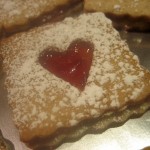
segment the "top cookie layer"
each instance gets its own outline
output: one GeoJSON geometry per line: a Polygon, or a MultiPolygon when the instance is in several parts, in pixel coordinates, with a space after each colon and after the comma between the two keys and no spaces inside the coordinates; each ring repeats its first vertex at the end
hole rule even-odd
{"type": "Polygon", "coordinates": [[[34,29],[29,32],[18,34],[1,42],[1,52],[4,58],[4,69],[7,73],[6,82],[9,102],[13,109],[15,123],[20,129],[22,139],[26,141],[30,140],[35,136],[48,135],[54,133],[59,127],[71,127],[86,119],[89,119],[100,116],[104,113],[114,109],[119,110],[131,103],[137,103],[144,100],[150,94],[150,76],[149,72],[141,67],[137,58],[134,54],[130,52],[126,43],[120,39],[118,32],[113,28],[110,20],[105,17],[103,13],[94,13],[92,14],[83,14],[76,18],[66,18],[64,21],[34,29]],[[69,83],[57,77],[42,67],[38,61],[39,55],[41,52],[51,46],[59,48],[59,51],[65,51],[72,41],[77,39],[81,39],[92,42],[94,46],[94,50],[92,64],[84,91],[80,91],[69,83]]]}

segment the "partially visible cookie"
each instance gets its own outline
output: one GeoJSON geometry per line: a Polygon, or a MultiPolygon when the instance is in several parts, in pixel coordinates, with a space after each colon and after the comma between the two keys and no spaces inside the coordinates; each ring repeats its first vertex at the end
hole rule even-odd
{"type": "Polygon", "coordinates": [[[50,21],[55,18],[56,19],[57,18],[68,11],[69,10],[73,9],[78,3],[78,2],[82,0],[37,0],[39,1],[33,0],[24,0],[26,1],[20,0],[0,0],[0,36],[4,35],[8,35],[12,33],[19,32],[17,31],[25,30],[31,27],[36,26],[45,22],[50,21]]]}
{"type": "Polygon", "coordinates": [[[84,7],[85,11],[95,12],[103,12],[110,18],[114,21],[114,26],[118,29],[132,30],[145,31],[150,31],[150,1],[148,0],[113,0],[109,1],[103,0],[84,0],[85,2],[84,7]]]}

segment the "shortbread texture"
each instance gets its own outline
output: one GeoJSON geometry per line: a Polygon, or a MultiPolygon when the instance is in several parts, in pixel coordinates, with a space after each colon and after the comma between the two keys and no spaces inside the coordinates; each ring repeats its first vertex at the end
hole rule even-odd
{"type": "Polygon", "coordinates": [[[110,13],[118,15],[131,15],[133,17],[141,17],[145,16],[146,17],[150,17],[150,1],[148,0],[114,0],[110,1],[106,0],[85,0],[85,4],[84,6],[85,10],[92,11],[100,11],[106,13],[110,13]]]}
{"type": "Polygon", "coordinates": [[[17,28],[21,26],[28,26],[30,23],[30,21],[35,19],[46,13],[52,12],[54,10],[61,6],[68,5],[74,1],[77,1],[75,0],[72,1],[68,0],[30,0],[0,0],[0,30],[5,30],[3,31],[9,32],[15,28],[17,28]]]}
{"type": "Polygon", "coordinates": [[[124,110],[129,105],[139,103],[144,101],[144,99],[150,95],[150,74],[147,70],[140,66],[137,56],[130,52],[129,48],[125,41],[122,41],[117,31],[113,28],[110,20],[105,17],[103,13],[92,13],[90,14],[83,14],[77,17],[73,18],[70,17],[60,22],[36,28],[28,32],[21,33],[4,40],[0,43],[1,47],[0,51],[4,59],[3,64],[4,71],[6,72],[6,79],[5,83],[8,93],[8,99],[12,109],[15,123],[19,129],[21,138],[22,140],[27,142],[35,137],[48,136],[54,134],[59,128],[75,126],[82,121],[102,116],[109,112],[124,110]],[[56,47],[62,52],[66,50],[73,40],[77,39],[81,39],[93,43],[94,47],[93,59],[86,85],[84,90],[81,91],[71,85],[67,82],[57,77],[42,67],[38,60],[40,53],[49,47],[56,47]]]}

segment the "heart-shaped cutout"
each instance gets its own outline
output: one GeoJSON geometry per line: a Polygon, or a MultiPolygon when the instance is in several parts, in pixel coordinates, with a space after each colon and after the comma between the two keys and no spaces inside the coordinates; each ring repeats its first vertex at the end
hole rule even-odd
{"type": "Polygon", "coordinates": [[[72,85],[76,87],[80,90],[83,90],[86,84],[89,73],[89,72],[91,65],[93,56],[93,52],[94,48],[93,44],[90,42],[79,39],[78,39],[74,41],[73,41],[67,49],[66,51],[60,52],[60,50],[58,48],[54,47],[50,47],[42,52],[40,55],[39,60],[40,64],[46,69],[50,71],[50,72],[54,74],[58,77],[68,82],[72,85]]]}

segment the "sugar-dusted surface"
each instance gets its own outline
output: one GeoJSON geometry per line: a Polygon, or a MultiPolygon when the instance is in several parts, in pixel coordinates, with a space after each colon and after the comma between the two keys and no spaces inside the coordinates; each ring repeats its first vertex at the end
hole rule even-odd
{"type": "MultiPolygon", "coordinates": [[[[50,12],[57,8],[57,7],[67,5],[70,3],[73,3],[69,0],[37,0],[39,1],[33,0],[29,0],[31,1],[25,0],[26,1],[18,0],[0,0],[0,31],[1,29],[1,28],[7,31],[8,30],[17,26],[20,27],[20,26],[28,24],[32,19],[36,19],[37,18],[43,14],[50,12]]],[[[72,0],[74,1],[76,0],[72,0]]]]}
{"type": "Polygon", "coordinates": [[[97,11],[101,11],[101,12],[117,14],[122,15],[130,15],[134,17],[138,17],[145,16],[150,17],[150,11],[149,13],[150,5],[150,1],[148,0],[125,0],[127,1],[121,0],[115,0],[108,2],[107,2],[104,0],[85,0],[85,6],[84,6],[86,10],[97,11]]]}
{"type": "Polygon", "coordinates": [[[88,118],[100,116],[104,112],[110,109],[118,108],[119,109],[125,105],[130,101],[141,101],[149,92],[150,86],[149,73],[147,72],[139,66],[137,57],[130,52],[129,53],[128,47],[125,42],[121,41],[119,35],[111,26],[111,22],[100,13],[96,13],[92,14],[84,14],[75,19],[69,18],[64,20],[63,22],[37,29],[27,33],[20,34],[1,43],[2,45],[1,49],[4,57],[4,68],[7,74],[6,81],[8,92],[8,99],[13,109],[15,122],[19,128],[23,139],[27,140],[36,135],[36,131],[44,131],[37,134],[49,134],[55,131],[57,128],[71,126],[76,124],[82,120],[88,118]],[[54,46],[65,50],[71,42],[77,38],[81,38],[85,40],[92,41],[94,45],[94,56],[87,84],[83,92],[78,91],[75,87],[73,87],[68,83],[56,77],[43,68],[38,61],[39,53],[49,46],[54,46]],[[28,130],[31,130],[30,135],[28,138],[28,130]],[[23,137],[22,131],[27,135],[23,137]]]}

